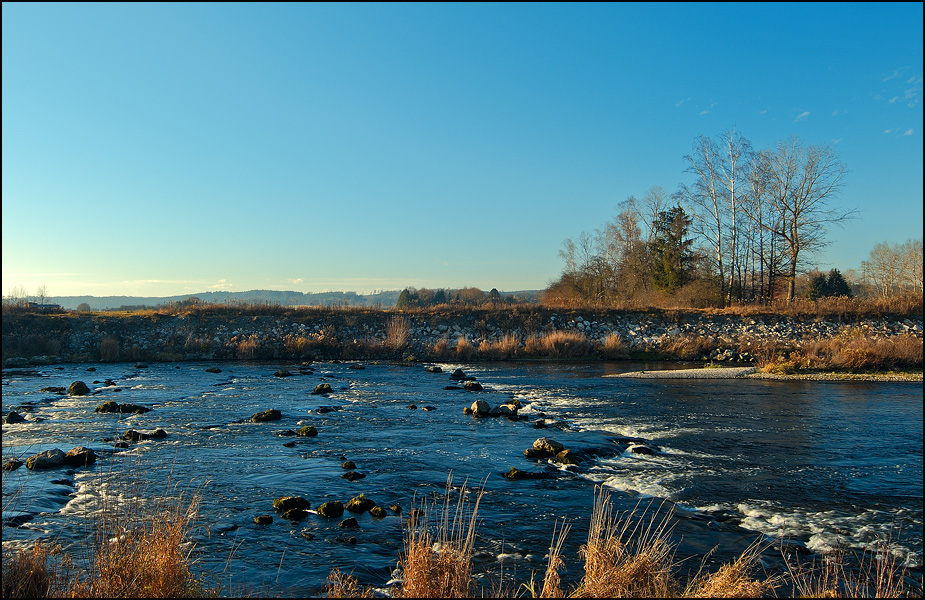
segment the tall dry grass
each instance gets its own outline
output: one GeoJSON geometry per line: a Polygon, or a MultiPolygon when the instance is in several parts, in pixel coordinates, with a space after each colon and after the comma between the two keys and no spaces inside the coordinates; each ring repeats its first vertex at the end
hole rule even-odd
{"type": "MultiPolygon", "coordinates": [[[[906,583],[907,569],[899,555],[893,551],[894,543],[889,535],[877,539],[870,551],[852,555],[842,550],[837,550],[808,563],[787,560],[788,575],[797,594],[802,597],[875,598],[895,598],[914,597],[914,593],[906,583]]],[[[917,594],[921,598],[921,580],[917,594]]]]}
{"type": "Polygon", "coordinates": [[[405,348],[411,339],[410,330],[410,322],[406,316],[402,315],[395,315],[390,318],[387,325],[386,338],[386,345],[393,350],[401,350],[405,348]]]}
{"type": "Polygon", "coordinates": [[[577,597],[609,598],[636,597],[665,598],[678,595],[678,585],[673,574],[674,565],[674,549],[668,541],[670,530],[667,515],[659,515],[659,511],[655,511],[648,521],[614,513],[610,496],[602,486],[595,486],[595,500],[587,541],[578,551],[584,562],[584,575],[573,595],[577,597]]]}
{"type": "Polygon", "coordinates": [[[409,520],[404,549],[399,562],[402,570],[403,581],[397,594],[401,597],[430,598],[458,598],[471,597],[473,585],[472,572],[472,554],[477,526],[478,507],[483,495],[483,488],[476,491],[474,502],[467,497],[465,482],[459,489],[454,501],[451,475],[447,482],[445,498],[442,507],[424,504],[417,516],[409,520]]]}
{"type": "Polygon", "coordinates": [[[123,475],[111,471],[99,473],[101,493],[98,506],[86,516],[88,528],[84,547],[77,546],[66,552],[58,545],[39,541],[27,548],[13,551],[3,546],[3,597],[26,597],[147,598],[216,596],[217,590],[206,586],[193,572],[191,533],[197,516],[199,492],[186,502],[181,495],[172,494],[169,479],[164,493],[155,496],[157,500],[147,500],[138,481],[118,481],[123,475]],[[115,488],[123,491],[110,494],[115,488]]]}
{"type": "Polygon", "coordinates": [[[592,344],[585,334],[579,332],[564,330],[556,330],[537,335],[530,336],[524,343],[524,352],[529,355],[557,358],[574,358],[587,356],[592,348],[592,344]]]}

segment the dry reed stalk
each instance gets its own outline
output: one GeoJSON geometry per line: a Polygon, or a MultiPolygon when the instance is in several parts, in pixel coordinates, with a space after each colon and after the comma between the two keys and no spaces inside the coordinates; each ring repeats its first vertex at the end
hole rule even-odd
{"type": "Polygon", "coordinates": [[[646,523],[641,518],[634,524],[632,518],[635,510],[625,515],[614,514],[609,494],[600,486],[595,486],[595,500],[587,542],[578,550],[585,562],[584,569],[585,573],[574,595],[578,597],[669,597],[677,594],[677,585],[672,574],[674,563],[674,551],[668,540],[669,524],[667,513],[657,523],[658,511],[646,523]]]}
{"type": "Polygon", "coordinates": [[[472,577],[472,549],[475,538],[478,506],[484,493],[483,488],[478,491],[474,504],[470,507],[466,494],[466,485],[461,486],[455,505],[451,505],[452,487],[452,474],[448,478],[444,504],[436,518],[435,531],[428,524],[434,507],[425,505],[420,509],[423,515],[409,519],[404,551],[400,560],[403,578],[399,595],[403,597],[432,598],[458,598],[471,597],[472,577]]]}
{"type": "Polygon", "coordinates": [[[59,546],[36,542],[33,546],[19,550],[9,556],[5,548],[2,563],[2,598],[45,598],[60,595],[64,578],[57,571],[54,561],[61,550],[59,546]]]}
{"type": "Polygon", "coordinates": [[[338,569],[334,569],[330,574],[327,581],[326,590],[326,596],[329,598],[371,598],[375,596],[371,589],[360,589],[357,578],[348,574],[344,574],[338,569]]]}
{"type": "Polygon", "coordinates": [[[683,595],[687,597],[700,598],[752,598],[761,597],[775,588],[775,578],[759,579],[751,578],[751,573],[759,563],[761,553],[765,547],[759,540],[749,546],[734,562],[722,565],[718,571],[698,578],[690,584],[683,595]]]}
{"type": "Polygon", "coordinates": [[[564,562],[562,558],[562,552],[565,540],[571,527],[563,521],[562,525],[557,529],[554,527],[552,542],[549,549],[547,567],[544,575],[543,586],[538,597],[545,598],[560,598],[565,596],[561,588],[561,579],[559,575],[559,570],[564,567],[564,562]]]}
{"type": "Polygon", "coordinates": [[[405,348],[410,340],[410,321],[403,315],[397,315],[390,318],[387,325],[386,338],[386,345],[394,350],[400,350],[405,348]]]}
{"type": "Polygon", "coordinates": [[[797,562],[793,564],[787,559],[788,574],[797,593],[802,597],[887,598],[902,598],[921,597],[921,585],[918,590],[910,589],[906,582],[907,569],[902,563],[902,559],[894,552],[891,537],[877,539],[872,550],[855,557],[857,565],[853,568],[847,565],[847,557],[845,551],[837,550],[829,553],[807,565],[797,562]]]}

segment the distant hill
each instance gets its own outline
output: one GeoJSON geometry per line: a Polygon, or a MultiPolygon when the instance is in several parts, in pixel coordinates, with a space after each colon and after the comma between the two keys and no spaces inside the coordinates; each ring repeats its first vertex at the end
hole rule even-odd
{"type": "MultiPolygon", "coordinates": [[[[83,303],[88,304],[92,310],[116,309],[124,307],[155,307],[185,300],[194,297],[205,303],[267,303],[292,306],[317,305],[321,306],[342,305],[365,307],[391,308],[395,306],[402,290],[390,290],[369,294],[358,294],[354,292],[332,292],[306,293],[294,291],[262,290],[253,290],[242,292],[204,292],[164,297],[110,296],[57,296],[48,298],[48,302],[57,303],[63,308],[73,310],[83,303]]],[[[534,290],[514,292],[502,292],[502,296],[514,296],[523,301],[534,302],[540,291],[534,290]]]]}

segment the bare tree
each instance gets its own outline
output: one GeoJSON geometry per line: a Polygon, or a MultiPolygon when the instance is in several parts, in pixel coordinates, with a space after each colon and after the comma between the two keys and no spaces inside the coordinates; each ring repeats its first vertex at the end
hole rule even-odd
{"type": "Polygon", "coordinates": [[[726,215],[725,207],[720,197],[720,149],[711,138],[702,135],[695,139],[693,153],[684,157],[688,165],[686,172],[696,174],[696,179],[691,187],[682,185],[678,192],[679,199],[690,206],[694,216],[693,231],[704,238],[709,246],[712,261],[720,280],[720,295],[725,299],[725,265],[723,252],[726,215]]]}
{"type": "Polygon", "coordinates": [[[862,262],[862,268],[866,282],[876,289],[879,296],[887,298],[901,292],[913,292],[922,293],[923,285],[923,248],[921,239],[909,240],[902,244],[893,244],[889,242],[877,243],[871,251],[867,260],[862,262]]]}
{"type": "Polygon", "coordinates": [[[48,299],[47,287],[43,284],[38,287],[36,293],[36,300],[39,305],[45,305],[48,299]]]}
{"type": "MultiPolygon", "coordinates": [[[[760,202],[770,216],[760,225],[774,235],[782,237],[786,245],[788,257],[788,302],[795,298],[796,276],[801,255],[817,250],[826,244],[825,233],[827,225],[840,223],[854,216],[854,211],[837,208],[831,205],[842,186],[847,169],[830,146],[804,146],[795,136],[779,143],[777,148],[772,151],[761,153],[761,168],[766,178],[766,186],[760,202]]],[[[755,219],[755,215],[749,214],[749,218],[755,219]]]]}

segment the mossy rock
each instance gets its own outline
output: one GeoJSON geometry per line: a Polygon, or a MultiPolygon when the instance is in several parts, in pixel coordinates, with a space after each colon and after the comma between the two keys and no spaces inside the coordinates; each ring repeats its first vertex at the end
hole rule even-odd
{"type": "Polygon", "coordinates": [[[301,520],[305,518],[309,514],[306,510],[299,508],[292,508],[281,513],[282,518],[292,521],[301,520]]]}
{"type": "Polygon", "coordinates": [[[260,413],[256,413],[249,419],[253,422],[266,422],[278,420],[282,418],[280,411],[275,409],[269,409],[260,413]]]}
{"type": "Polygon", "coordinates": [[[463,384],[464,389],[467,391],[483,391],[483,386],[479,383],[475,381],[468,381],[463,384]]]}
{"type": "Polygon", "coordinates": [[[302,437],[314,437],[318,435],[317,429],[313,426],[309,425],[310,426],[305,426],[299,429],[296,433],[297,436],[302,437]]]}
{"type": "Polygon", "coordinates": [[[349,460],[342,463],[341,467],[346,470],[353,470],[356,468],[356,464],[352,461],[349,461],[349,460]]]}
{"type": "Polygon", "coordinates": [[[274,518],[270,515],[261,515],[254,517],[254,523],[258,525],[265,525],[272,524],[274,518]]]}
{"type": "Polygon", "coordinates": [[[318,514],[325,517],[333,518],[342,517],[344,510],[344,506],[342,502],[338,501],[331,501],[321,504],[317,509],[318,514]]]}
{"type": "Polygon", "coordinates": [[[64,456],[64,464],[73,467],[82,467],[91,465],[95,463],[97,458],[95,453],[92,449],[85,447],[75,447],[67,452],[64,456]]]}
{"type": "Polygon", "coordinates": [[[3,422],[7,424],[17,424],[26,422],[26,419],[16,411],[11,411],[4,417],[3,422]]]}
{"type": "Polygon", "coordinates": [[[543,472],[536,472],[522,471],[513,467],[511,467],[510,471],[500,474],[506,478],[512,480],[541,479],[547,479],[552,478],[550,474],[543,472]]]}
{"type": "Polygon", "coordinates": [[[347,504],[345,508],[351,512],[358,513],[367,512],[376,506],[375,502],[368,498],[363,494],[360,495],[351,499],[347,504]]]}
{"type": "Polygon", "coordinates": [[[324,394],[329,394],[333,392],[333,390],[330,385],[331,384],[325,383],[321,383],[316,386],[311,393],[315,395],[324,394]]]}
{"type": "Polygon", "coordinates": [[[283,378],[292,376],[292,373],[285,369],[282,369],[275,372],[274,376],[279,378],[283,378]]]}
{"type": "Polygon", "coordinates": [[[341,477],[350,481],[355,481],[363,478],[367,475],[354,471],[349,471],[344,473],[341,477]]]}
{"type": "Polygon", "coordinates": [[[77,396],[81,396],[86,395],[91,392],[89,388],[83,381],[75,381],[69,385],[67,391],[68,395],[77,396]]]}
{"type": "Polygon", "coordinates": [[[573,465],[577,464],[581,461],[581,457],[574,451],[567,449],[560,451],[556,456],[556,461],[562,464],[569,465],[573,465]]]}
{"type": "Polygon", "coordinates": [[[216,367],[210,367],[204,370],[207,372],[210,373],[221,373],[222,371],[220,368],[216,367]]]}
{"type": "Polygon", "coordinates": [[[355,517],[350,517],[338,523],[339,528],[351,529],[355,529],[360,527],[355,517]]]}
{"type": "Polygon", "coordinates": [[[386,510],[379,506],[375,506],[369,510],[370,515],[378,519],[385,518],[387,514],[386,510]]]}
{"type": "Polygon", "coordinates": [[[116,402],[111,400],[103,403],[95,408],[95,413],[114,413],[119,412],[120,405],[116,402]]]}
{"type": "Polygon", "coordinates": [[[402,514],[402,508],[400,504],[399,503],[395,503],[395,504],[389,506],[389,509],[394,513],[398,515],[402,514]]]}
{"type": "Polygon", "coordinates": [[[296,508],[304,510],[308,510],[310,507],[310,502],[300,496],[285,496],[274,499],[273,504],[274,509],[280,512],[284,512],[296,508]]]}
{"type": "Polygon", "coordinates": [[[123,414],[143,414],[151,411],[150,408],[134,404],[128,403],[119,405],[119,412],[123,414]]]}
{"type": "Polygon", "coordinates": [[[534,441],[533,445],[533,449],[539,452],[545,452],[547,456],[557,454],[565,449],[564,445],[551,439],[545,437],[541,437],[534,441]]]}

